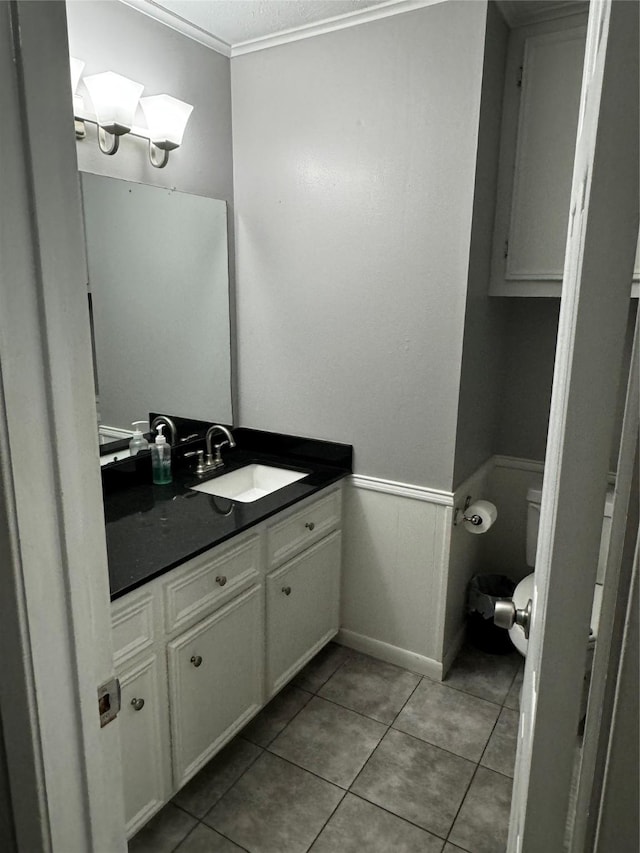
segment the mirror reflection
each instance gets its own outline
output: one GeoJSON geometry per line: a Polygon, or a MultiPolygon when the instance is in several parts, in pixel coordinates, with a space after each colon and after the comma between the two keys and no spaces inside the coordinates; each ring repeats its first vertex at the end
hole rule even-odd
{"type": "Polygon", "coordinates": [[[131,423],[147,418],[152,411],[232,424],[228,264],[226,202],[84,172],[81,177],[90,296],[92,307],[99,427],[108,442],[121,435],[119,430],[131,431],[131,423]]]}

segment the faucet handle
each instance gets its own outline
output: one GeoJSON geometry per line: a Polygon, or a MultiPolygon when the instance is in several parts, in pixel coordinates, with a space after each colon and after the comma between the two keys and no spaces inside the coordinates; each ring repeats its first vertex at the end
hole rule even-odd
{"type": "Polygon", "coordinates": [[[183,454],[184,458],[196,456],[198,457],[198,460],[196,470],[196,474],[201,475],[205,473],[204,456],[204,451],[200,449],[196,451],[190,451],[183,454]]]}

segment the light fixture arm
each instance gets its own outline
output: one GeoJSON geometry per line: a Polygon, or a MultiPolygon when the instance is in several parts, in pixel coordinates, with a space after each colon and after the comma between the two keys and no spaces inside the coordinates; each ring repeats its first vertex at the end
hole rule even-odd
{"type": "Polygon", "coordinates": [[[149,158],[152,165],[157,168],[164,168],[168,162],[169,156],[169,150],[160,148],[149,139],[149,158]]]}
{"type": "Polygon", "coordinates": [[[106,129],[97,124],[98,143],[100,150],[107,155],[112,155],[118,152],[120,135],[108,132],[106,129]]]}

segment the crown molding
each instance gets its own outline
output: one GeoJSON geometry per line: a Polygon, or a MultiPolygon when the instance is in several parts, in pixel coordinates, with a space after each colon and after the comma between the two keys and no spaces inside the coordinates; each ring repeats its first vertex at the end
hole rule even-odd
{"type": "Polygon", "coordinates": [[[169,11],[154,0],[119,0],[124,3],[162,24],[203,45],[228,57],[234,57],[366,23],[429,6],[451,1],[449,0],[389,0],[376,6],[328,18],[318,22],[293,28],[271,35],[249,40],[231,45],[173,12],[169,11]]]}
{"type": "Polygon", "coordinates": [[[389,0],[377,6],[336,16],[317,22],[297,27],[272,35],[250,40],[236,44],[231,47],[231,56],[233,57],[336,31],[422,8],[450,1],[451,0],[389,0]]]}
{"type": "Polygon", "coordinates": [[[153,0],[119,0],[124,4],[135,9],[145,15],[214,51],[222,54],[227,57],[231,57],[232,46],[226,42],[214,36],[210,33],[176,14],[167,10],[153,0]]]}
{"type": "Polygon", "coordinates": [[[507,24],[512,28],[524,26],[569,16],[588,12],[589,4],[588,0],[496,0],[496,4],[501,12],[507,24]]]}

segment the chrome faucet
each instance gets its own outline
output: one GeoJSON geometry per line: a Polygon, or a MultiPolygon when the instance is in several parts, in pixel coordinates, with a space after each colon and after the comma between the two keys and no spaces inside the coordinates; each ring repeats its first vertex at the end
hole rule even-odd
{"type": "Polygon", "coordinates": [[[227,445],[231,448],[236,446],[235,441],[230,431],[225,427],[221,425],[212,425],[207,431],[205,438],[206,448],[206,457],[204,461],[204,472],[224,466],[224,462],[221,456],[221,449],[227,445]],[[212,437],[215,432],[221,432],[225,437],[223,441],[213,446],[214,456],[212,450],[212,437]]]}
{"type": "Polygon", "coordinates": [[[177,429],[175,424],[169,416],[160,415],[153,419],[150,425],[150,430],[153,434],[158,425],[162,423],[166,425],[170,432],[170,438],[169,442],[172,447],[176,444],[177,434],[177,429]]]}

